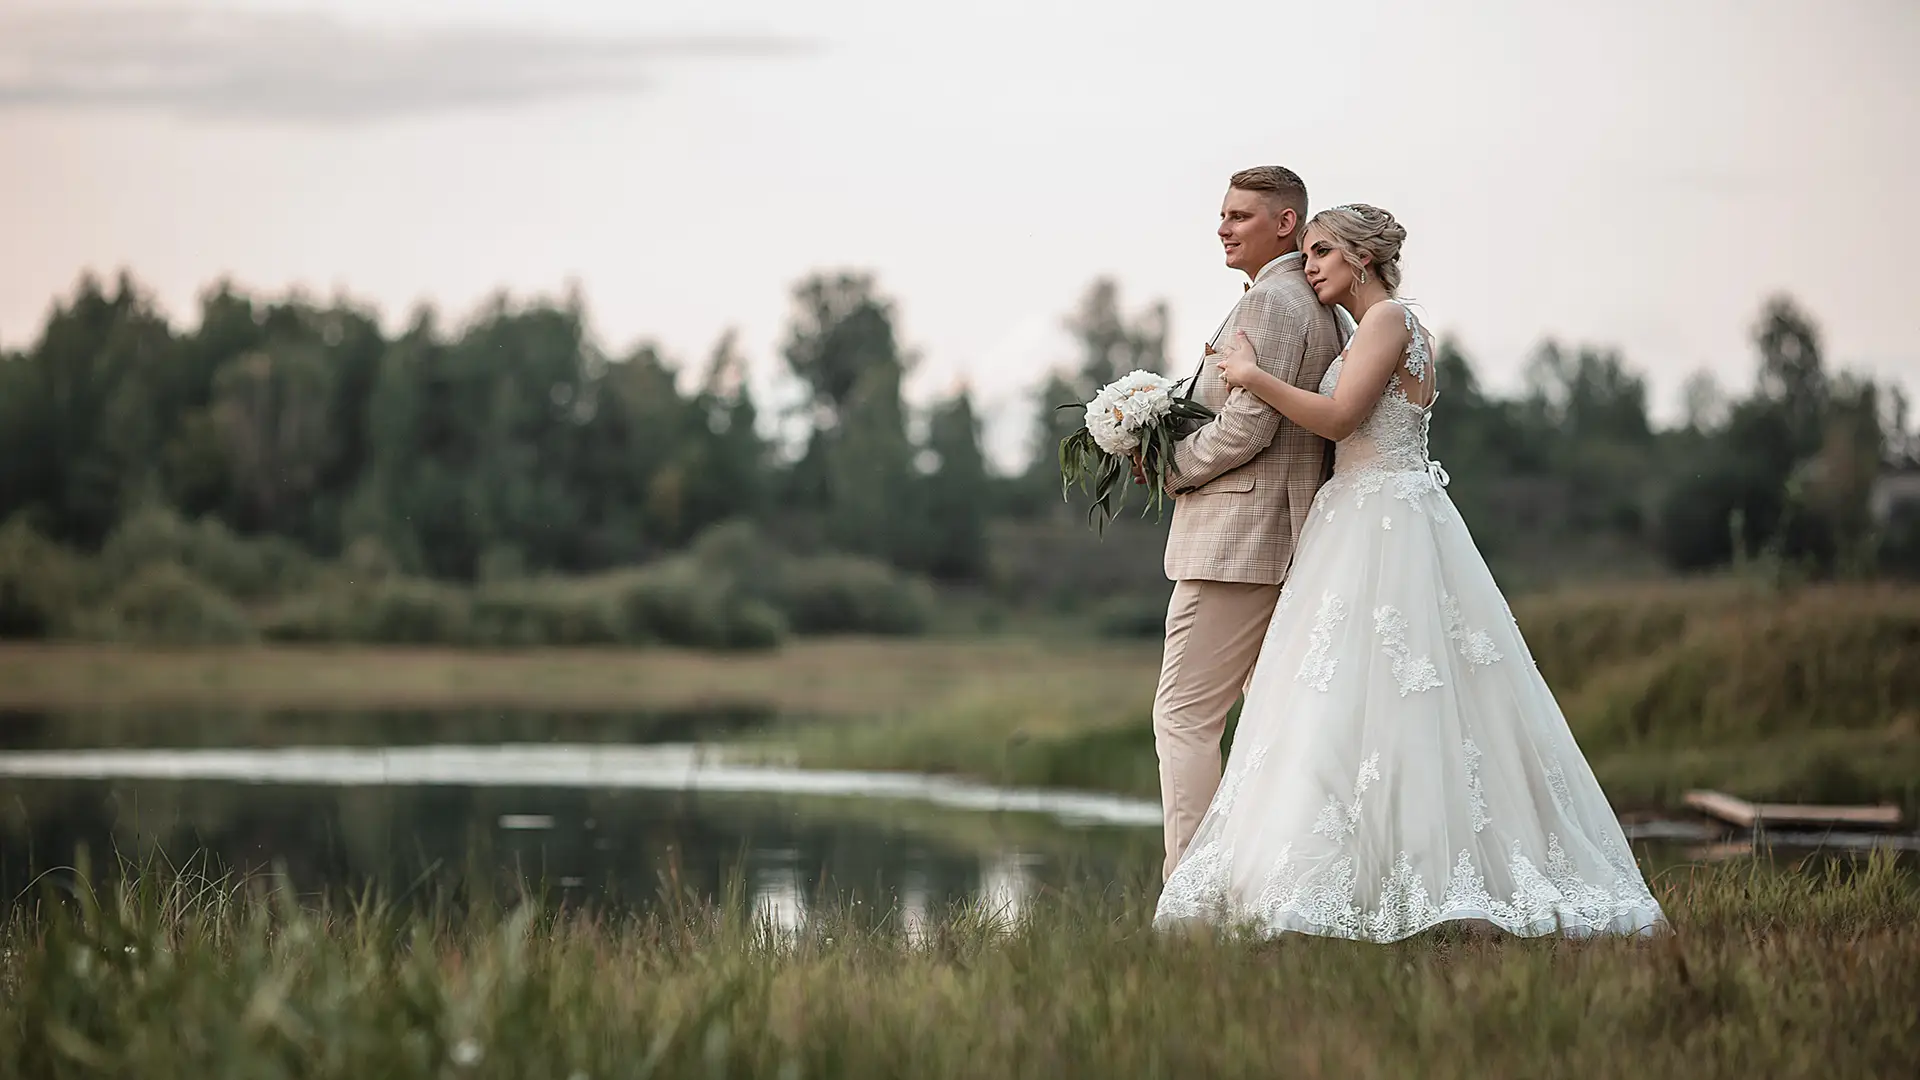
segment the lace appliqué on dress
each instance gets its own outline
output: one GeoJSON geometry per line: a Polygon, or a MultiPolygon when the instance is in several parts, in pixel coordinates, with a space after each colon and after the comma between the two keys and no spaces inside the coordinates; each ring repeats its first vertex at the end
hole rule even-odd
{"type": "Polygon", "coordinates": [[[1562,767],[1556,759],[1545,771],[1545,776],[1553,802],[1563,815],[1571,817],[1575,808],[1569,784],[1562,767]]]}
{"type": "MultiPolygon", "coordinates": [[[[1426,498],[1444,487],[1444,472],[1428,459],[1430,408],[1414,404],[1406,392],[1401,371],[1396,370],[1369,414],[1349,436],[1338,444],[1334,476],[1322,490],[1329,493],[1351,492],[1353,509],[1364,509],[1367,499],[1384,489],[1414,510],[1443,522],[1449,520],[1446,501],[1426,498]]],[[[1403,308],[1411,333],[1404,360],[1405,372],[1423,381],[1432,364],[1429,348],[1412,315],[1403,308]]],[[[1332,395],[1338,387],[1345,360],[1344,354],[1333,361],[1322,380],[1320,394],[1332,395]]],[[[1322,522],[1333,519],[1336,509],[1331,500],[1319,511],[1322,522]]]]}
{"type": "Polygon", "coordinates": [[[1338,664],[1338,657],[1331,655],[1334,639],[1334,630],[1346,620],[1346,604],[1334,593],[1324,593],[1309,637],[1309,648],[1295,679],[1322,692],[1328,691],[1338,664]]]}
{"type": "Polygon", "coordinates": [[[1468,791],[1470,803],[1471,827],[1476,834],[1484,830],[1491,822],[1480,769],[1482,752],[1471,738],[1463,740],[1462,751],[1465,763],[1468,791]]]}
{"type": "Polygon", "coordinates": [[[1406,328],[1411,333],[1405,356],[1405,367],[1417,379],[1424,380],[1431,358],[1429,350],[1416,320],[1409,309],[1402,305],[1406,328]]]}
{"type": "Polygon", "coordinates": [[[1249,754],[1244,764],[1233,768],[1223,780],[1209,806],[1209,814],[1224,814],[1231,808],[1246,780],[1262,767],[1270,748],[1262,745],[1249,754]]]}
{"type": "Polygon", "coordinates": [[[1216,837],[1187,852],[1164,884],[1158,906],[1160,915],[1177,919],[1214,916],[1231,911],[1230,892],[1232,850],[1216,837]]]}
{"type": "Polygon", "coordinates": [[[1443,610],[1448,628],[1448,635],[1455,645],[1458,652],[1469,664],[1477,666],[1490,666],[1504,658],[1495,646],[1491,635],[1483,630],[1469,630],[1465,625],[1458,599],[1449,595],[1443,597],[1443,610]]]}
{"type": "Polygon", "coordinates": [[[1382,648],[1392,660],[1392,670],[1401,697],[1439,687],[1443,685],[1431,657],[1413,657],[1407,638],[1409,623],[1405,615],[1392,605],[1377,608],[1374,615],[1376,633],[1382,640],[1382,648]]]}
{"type": "Polygon", "coordinates": [[[1362,762],[1356,775],[1350,803],[1342,804],[1337,795],[1329,794],[1328,803],[1321,811],[1312,830],[1314,834],[1324,836],[1340,844],[1356,832],[1362,808],[1363,796],[1372,783],[1380,778],[1378,767],[1380,754],[1376,752],[1362,762]]]}
{"type": "Polygon", "coordinates": [[[1514,889],[1506,898],[1495,898],[1469,850],[1460,850],[1438,904],[1408,852],[1400,851],[1379,886],[1373,908],[1359,907],[1354,860],[1345,854],[1313,872],[1302,872],[1289,844],[1271,871],[1255,905],[1233,906],[1223,884],[1213,909],[1255,921],[1267,933],[1296,930],[1382,943],[1402,940],[1450,920],[1483,919],[1512,934],[1538,934],[1556,931],[1576,936],[1594,932],[1649,932],[1661,922],[1660,909],[1629,859],[1623,867],[1609,856],[1608,881],[1589,881],[1566,853],[1558,836],[1550,833],[1545,866],[1536,865],[1514,841],[1504,867],[1514,889]]]}

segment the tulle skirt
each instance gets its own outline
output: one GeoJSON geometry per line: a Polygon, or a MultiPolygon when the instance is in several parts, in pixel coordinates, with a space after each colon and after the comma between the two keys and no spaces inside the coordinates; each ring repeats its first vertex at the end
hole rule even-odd
{"type": "Polygon", "coordinates": [[[1483,921],[1518,935],[1645,934],[1666,926],[1616,819],[1536,665],[1491,574],[1448,497],[1440,471],[1374,468],[1336,472],[1316,499],[1249,687],[1220,789],[1160,898],[1155,925],[1166,927],[1193,920],[1249,924],[1266,933],[1297,932],[1389,943],[1453,920],[1483,921]]]}

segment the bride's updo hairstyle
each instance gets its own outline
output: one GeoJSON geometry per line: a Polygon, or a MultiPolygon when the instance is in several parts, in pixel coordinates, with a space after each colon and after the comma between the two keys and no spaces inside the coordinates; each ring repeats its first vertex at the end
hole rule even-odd
{"type": "Polygon", "coordinates": [[[1402,275],[1399,258],[1407,232],[1388,211],[1365,203],[1336,206],[1316,213],[1301,232],[1315,231],[1329,240],[1358,275],[1363,272],[1379,279],[1390,295],[1397,294],[1402,275]],[[1363,263],[1362,255],[1370,257],[1371,263],[1363,263]]]}

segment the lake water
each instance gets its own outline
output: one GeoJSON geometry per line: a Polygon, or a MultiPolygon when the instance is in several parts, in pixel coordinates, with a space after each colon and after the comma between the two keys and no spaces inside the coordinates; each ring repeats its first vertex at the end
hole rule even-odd
{"type": "MultiPolygon", "coordinates": [[[[1007,790],[945,778],[740,765],[692,743],[621,740],[685,737],[700,717],[469,713],[243,714],[0,715],[0,902],[12,902],[38,873],[72,864],[83,849],[97,868],[119,857],[135,861],[200,859],[214,872],[284,872],[301,892],[345,895],[372,885],[391,896],[426,895],[451,884],[489,883],[502,898],[530,889],[561,900],[617,907],[653,903],[669,885],[705,896],[735,895],[777,922],[797,922],[812,903],[855,900],[899,910],[905,919],[957,904],[983,903],[1011,914],[1037,889],[1078,876],[1136,877],[1155,866],[1158,808],[1153,802],[1082,793],[1007,790]],[[515,742],[541,730],[578,742],[515,742]],[[459,736],[507,740],[454,744],[425,741],[459,736]]],[[[719,726],[750,726],[754,717],[710,717],[719,726]]]]}
{"type": "MultiPolygon", "coordinates": [[[[620,907],[653,903],[670,887],[708,897],[730,895],[777,923],[795,925],[815,903],[857,900],[912,920],[954,905],[981,904],[1012,915],[1039,889],[1075,878],[1150,882],[1158,863],[1159,810],[1152,801],[1071,792],[1004,789],[947,778],[744,765],[684,740],[696,732],[750,727],[765,720],[756,714],[585,715],[481,712],[457,713],[239,714],[145,713],[0,715],[0,903],[14,902],[39,873],[72,864],[83,849],[97,868],[115,860],[200,862],[213,872],[284,872],[302,893],[343,895],[371,887],[401,900],[484,884],[505,899],[530,890],[561,901],[620,907]]],[[[1741,854],[1698,823],[1650,821],[1629,825],[1643,856],[1657,864],[1741,854]]]]}

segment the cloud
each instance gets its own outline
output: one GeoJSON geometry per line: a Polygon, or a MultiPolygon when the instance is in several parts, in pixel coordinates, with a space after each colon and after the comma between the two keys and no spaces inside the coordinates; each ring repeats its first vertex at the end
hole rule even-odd
{"type": "Polygon", "coordinates": [[[251,12],[204,8],[142,8],[65,7],[0,13],[0,109],[149,108],[197,117],[315,123],[358,123],[426,113],[641,91],[661,62],[686,59],[775,56],[803,51],[808,44],[794,39],[733,35],[695,37],[577,36],[481,27],[400,28],[356,24],[317,13],[251,12]]]}

